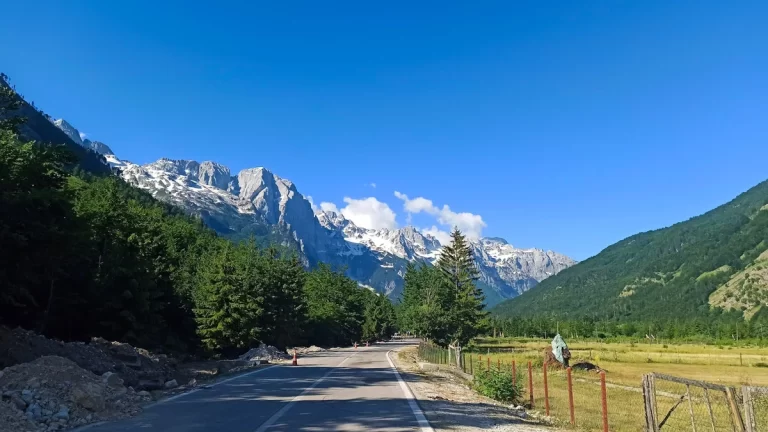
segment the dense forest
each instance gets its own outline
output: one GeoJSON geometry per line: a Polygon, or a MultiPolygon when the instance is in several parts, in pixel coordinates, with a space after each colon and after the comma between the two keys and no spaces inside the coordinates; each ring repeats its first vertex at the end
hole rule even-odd
{"type": "Polygon", "coordinates": [[[395,318],[394,307],[387,299],[359,286],[342,273],[323,266],[307,271],[296,255],[274,247],[265,247],[252,239],[236,242],[219,237],[203,223],[129,185],[110,173],[92,151],[74,149],[65,142],[29,141],[29,137],[44,136],[28,123],[30,112],[39,120],[39,111],[32,112],[9,85],[0,85],[0,288],[0,325],[25,327],[63,340],[83,340],[95,336],[128,342],[142,347],[214,354],[238,352],[263,342],[283,347],[298,344],[339,345],[364,340],[384,339],[394,332],[395,318]]]}
{"type": "Polygon", "coordinates": [[[499,305],[492,312],[498,318],[535,318],[542,320],[535,327],[543,327],[542,321],[576,321],[598,323],[611,323],[614,332],[647,334],[649,326],[668,333],[718,335],[735,333],[735,325],[759,330],[766,319],[766,311],[760,307],[748,324],[744,322],[743,308],[721,308],[710,305],[710,295],[725,284],[736,274],[755,265],[758,256],[768,248],[768,181],[759,184],[730,202],[705,214],[667,228],[635,235],[610,246],[597,255],[545,280],[534,289],[499,305]]]}

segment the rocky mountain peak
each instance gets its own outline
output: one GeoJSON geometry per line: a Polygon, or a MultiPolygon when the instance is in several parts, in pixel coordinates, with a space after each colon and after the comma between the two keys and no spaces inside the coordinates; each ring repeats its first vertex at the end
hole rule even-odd
{"type": "Polygon", "coordinates": [[[229,168],[220,164],[210,161],[205,161],[199,164],[197,178],[200,183],[215,187],[222,190],[227,190],[232,180],[229,168]]]}
{"type": "Polygon", "coordinates": [[[92,141],[88,139],[83,139],[83,146],[91,149],[105,156],[110,155],[114,155],[114,154],[110,147],[104,143],[99,141],[92,141]]]}
{"type": "MultiPolygon", "coordinates": [[[[436,262],[442,246],[436,238],[410,226],[393,229],[368,229],[358,226],[339,212],[327,211],[314,212],[310,203],[289,180],[281,178],[263,167],[245,169],[233,176],[229,168],[215,162],[164,158],[142,166],[118,159],[106,145],[97,141],[80,140],[79,131],[63,120],[53,120],[55,125],[79,144],[104,154],[111,167],[118,168],[123,179],[139,188],[146,190],[158,199],[172,203],[201,218],[212,228],[225,235],[259,232],[276,233],[283,244],[298,245],[303,260],[309,265],[325,262],[336,268],[346,267],[348,275],[360,283],[396,297],[402,287],[405,268],[409,261],[436,262]]],[[[575,263],[569,258],[554,252],[537,249],[516,249],[502,238],[490,237],[470,241],[485,289],[494,291],[489,298],[500,299],[513,297],[529,289],[542,280],[575,263]]]]}
{"type": "Polygon", "coordinates": [[[78,130],[75,128],[64,119],[58,119],[53,121],[53,124],[63,131],[66,135],[76,143],[83,146],[83,141],[78,130]]]}

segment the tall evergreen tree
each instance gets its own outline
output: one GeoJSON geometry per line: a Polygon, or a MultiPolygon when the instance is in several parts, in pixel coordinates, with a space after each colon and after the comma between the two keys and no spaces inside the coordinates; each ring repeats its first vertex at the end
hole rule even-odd
{"type": "Polygon", "coordinates": [[[484,310],[484,295],[474,282],[479,274],[474,259],[470,244],[456,226],[451,234],[451,243],[442,249],[437,265],[450,291],[449,300],[451,304],[448,313],[450,321],[450,336],[453,344],[464,345],[479,333],[481,326],[481,322],[487,314],[484,310]]]}

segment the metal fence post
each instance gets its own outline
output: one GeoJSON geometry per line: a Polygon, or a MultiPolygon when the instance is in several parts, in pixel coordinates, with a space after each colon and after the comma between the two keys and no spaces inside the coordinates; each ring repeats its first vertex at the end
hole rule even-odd
{"type": "Polygon", "coordinates": [[[606,382],[605,380],[606,376],[605,371],[601,371],[600,374],[601,389],[602,407],[603,432],[609,432],[608,421],[607,393],[606,386],[606,382]]]}
{"type": "Polygon", "coordinates": [[[573,393],[572,382],[572,368],[568,366],[567,371],[567,385],[569,401],[570,421],[571,425],[575,425],[575,417],[573,393]]]}
{"type": "Polygon", "coordinates": [[[530,360],[528,363],[529,392],[530,394],[530,405],[532,409],[534,406],[534,392],[533,387],[532,368],[532,364],[530,360]]]}
{"type": "Polygon", "coordinates": [[[516,365],[515,360],[512,360],[512,380],[513,386],[516,386],[516,365]]]}
{"type": "Polygon", "coordinates": [[[547,416],[550,416],[550,407],[548,393],[547,369],[547,364],[545,361],[543,364],[543,377],[544,391],[545,407],[545,411],[547,416]]]}

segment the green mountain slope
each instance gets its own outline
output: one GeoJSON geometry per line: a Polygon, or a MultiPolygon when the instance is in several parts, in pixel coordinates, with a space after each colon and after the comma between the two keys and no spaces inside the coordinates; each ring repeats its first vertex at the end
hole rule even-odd
{"type": "MultiPolygon", "coordinates": [[[[637,234],[610,246],[597,255],[545,280],[535,288],[494,308],[493,313],[500,317],[523,316],[549,316],[561,318],[575,318],[588,317],[621,321],[646,321],[658,319],[682,319],[722,314],[723,309],[710,305],[710,295],[729,281],[732,276],[755,264],[759,255],[768,248],[768,180],[754,187],[730,202],[702,215],[663,229],[637,234]]],[[[738,308],[738,313],[747,308],[738,308]]]]}

